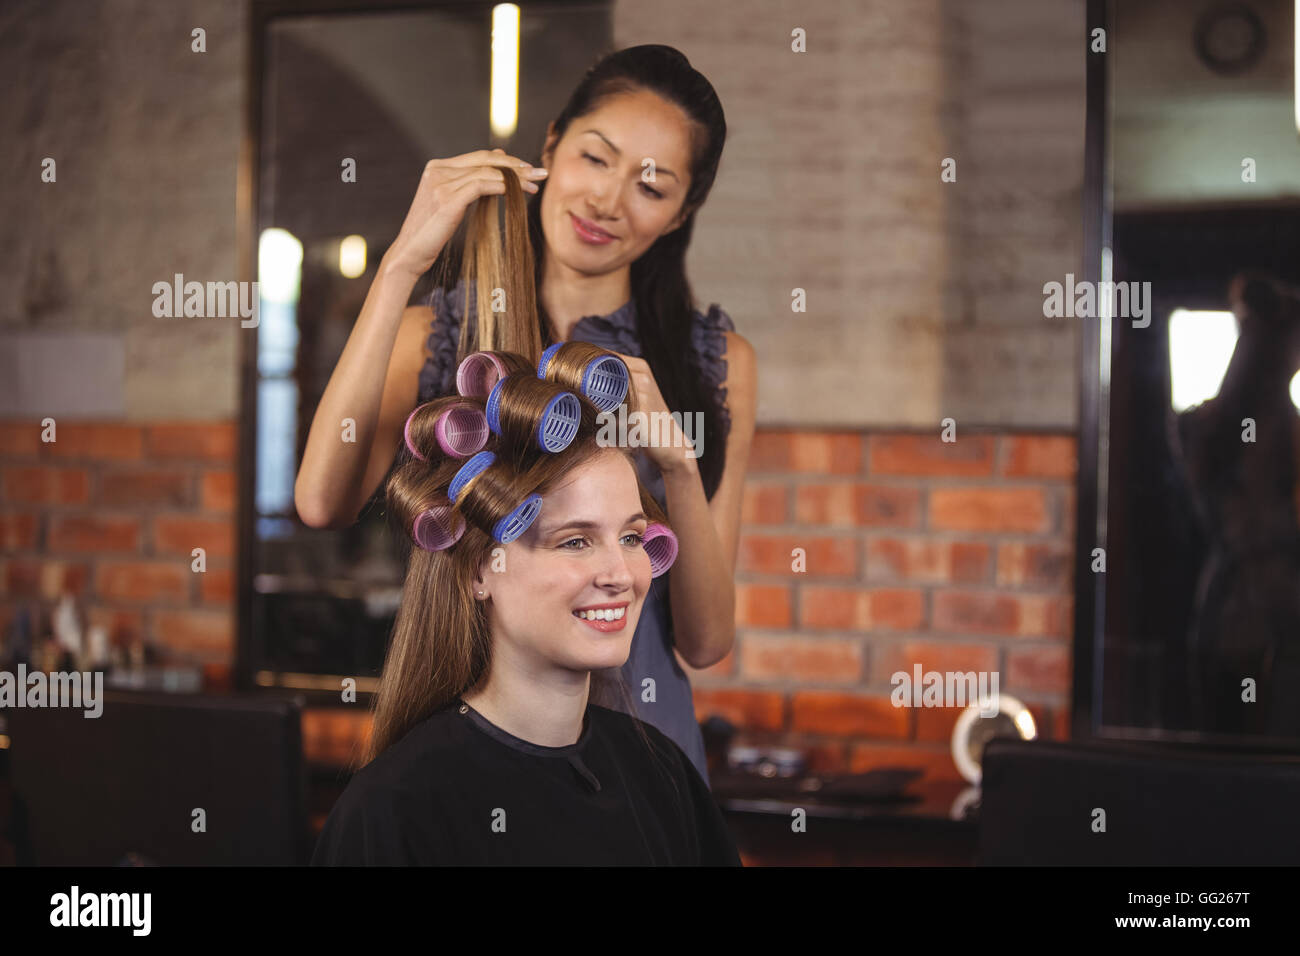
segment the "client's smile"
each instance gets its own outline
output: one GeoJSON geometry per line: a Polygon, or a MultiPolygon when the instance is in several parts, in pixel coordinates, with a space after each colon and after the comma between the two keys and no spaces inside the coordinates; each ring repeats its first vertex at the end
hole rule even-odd
{"type": "Polygon", "coordinates": [[[625,615],[629,602],[619,602],[592,606],[575,610],[573,614],[584,620],[599,620],[612,621],[622,619],[625,615]]]}

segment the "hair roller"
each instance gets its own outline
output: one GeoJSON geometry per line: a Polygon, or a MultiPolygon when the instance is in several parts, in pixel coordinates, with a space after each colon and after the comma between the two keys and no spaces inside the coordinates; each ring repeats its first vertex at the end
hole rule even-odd
{"type": "Polygon", "coordinates": [[[542,354],[537,367],[537,377],[581,392],[601,412],[611,411],[623,403],[628,391],[630,378],[628,368],[621,358],[605,349],[585,342],[566,342],[549,346],[542,354]]]}
{"type": "Polygon", "coordinates": [[[411,436],[411,425],[413,420],[422,407],[421,405],[412,411],[406,420],[404,427],[404,438],[406,446],[410,453],[416,458],[421,461],[427,461],[427,457],[420,453],[413,443],[411,436]]]}
{"type": "Polygon", "coordinates": [[[669,570],[675,561],[678,551],[678,541],[673,531],[661,523],[653,522],[648,525],[643,538],[643,546],[651,560],[652,578],[658,578],[669,570]]]}
{"type": "Polygon", "coordinates": [[[479,351],[467,355],[458,366],[456,377],[457,390],[462,396],[482,399],[486,398],[495,384],[513,373],[531,369],[530,364],[523,357],[511,352],[479,351]]]}
{"type": "Polygon", "coordinates": [[[424,550],[431,551],[445,550],[457,542],[463,534],[466,526],[464,518],[455,511],[449,502],[442,502],[421,512],[416,518],[413,524],[412,532],[415,543],[424,550]]]}
{"type": "Polygon", "coordinates": [[[493,386],[486,403],[485,416],[490,430],[502,438],[502,443],[516,450],[532,445],[552,454],[566,449],[577,434],[582,420],[582,406],[577,396],[551,383],[541,381],[531,376],[515,374],[503,379],[493,386]]]}
{"type": "Polygon", "coordinates": [[[448,498],[454,504],[459,504],[460,495],[470,483],[481,474],[497,460],[494,453],[490,451],[481,451],[471,457],[456,473],[448,486],[448,498]]]}
{"type": "Polygon", "coordinates": [[[407,417],[404,427],[405,443],[412,456],[422,462],[429,462],[426,453],[435,440],[444,455],[457,458],[465,458],[484,447],[489,433],[481,407],[473,401],[448,395],[420,405],[407,417]]]}
{"type": "Polygon", "coordinates": [[[463,403],[456,405],[440,414],[435,424],[435,435],[442,451],[450,457],[466,458],[483,449],[488,439],[489,429],[484,412],[475,406],[463,403]]]}
{"type": "Polygon", "coordinates": [[[493,452],[480,452],[463,465],[452,480],[448,490],[448,497],[466,517],[500,543],[508,543],[523,534],[534,521],[542,506],[542,497],[536,493],[527,494],[520,503],[516,497],[519,483],[512,469],[498,464],[493,452]],[[518,503],[511,506],[511,498],[518,503]]]}
{"type": "Polygon", "coordinates": [[[509,543],[524,533],[535,519],[541,508],[543,500],[540,494],[534,493],[525,498],[523,502],[495,523],[492,530],[493,539],[501,543],[509,543]]]}

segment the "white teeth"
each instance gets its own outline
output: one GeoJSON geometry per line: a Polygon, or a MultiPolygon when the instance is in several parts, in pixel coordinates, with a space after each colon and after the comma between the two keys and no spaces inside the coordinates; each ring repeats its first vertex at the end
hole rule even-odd
{"type": "Polygon", "coordinates": [[[576,612],[577,616],[585,620],[594,620],[613,621],[622,619],[625,615],[626,608],[611,609],[585,610],[576,612]]]}

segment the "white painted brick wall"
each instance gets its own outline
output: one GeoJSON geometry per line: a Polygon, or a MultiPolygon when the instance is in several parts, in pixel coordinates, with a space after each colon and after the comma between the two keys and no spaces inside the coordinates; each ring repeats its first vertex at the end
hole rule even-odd
{"type": "MultiPolygon", "coordinates": [[[[1042,283],[1079,270],[1084,101],[1083,0],[827,0],[728,2],[616,0],[615,43],[666,42],[681,48],[718,88],[731,128],[719,180],[699,220],[690,266],[700,303],[720,302],[758,349],[761,365],[760,424],[932,426],[949,414],[964,424],[1073,426],[1077,396],[1077,328],[1041,318],[1042,283]],[[947,155],[958,159],[958,183],[939,182],[939,163],[947,155]],[[810,313],[789,313],[790,289],[807,288],[810,313]],[[806,28],[810,53],[790,53],[790,30],[806,28]]],[[[225,3],[53,0],[12,5],[0,17],[0,85],[8,108],[0,116],[0,315],[6,350],[21,350],[24,332],[105,333],[120,336],[125,365],[119,393],[104,400],[128,417],[237,417],[237,323],[154,320],[142,290],[178,271],[199,280],[235,278],[235,174],[243,105],[246,8],[225,3]],[[42,190],[36,180],[41,157],[59,158],[60,187],[42,190]],[[208,54],[190,54],[187,37],[195,24],[208,30],[208,54]]],[[[51,390],[87,388],[86,368],[70,361],[51,390]]]]}
{"type": "Polygon", "coordinates": [[[717,301],[760,354],[760,424],[929,427],[948,415],[963,423],[1073,427],[1077,400],[1077,327],[1042,318],[1042,284],[1080,269],[1085,100],[1083,0],[845,0],[821,2],[701,3],[691,0],[619,0],[614,23],[617,46],[660,41],[680,48],[719,90],[730,130],[717,185],[698,219],[689,266],[700,304],[717,301]],[[790,290],[797,285],[808,291],[809,313],[790,313],[790,290]],[[957,183],[940,183],[940,162],[947,155],[958,159],[957,183]],[[807,30],[807,54],[789,51],[793,28],[807,30]]]}

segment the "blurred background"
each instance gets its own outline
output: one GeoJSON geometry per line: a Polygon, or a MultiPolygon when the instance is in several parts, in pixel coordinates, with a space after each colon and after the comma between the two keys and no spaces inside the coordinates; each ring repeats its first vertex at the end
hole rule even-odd
{"type": "Polygon", "coordinates": [[[302,862],[361,745],[404,570],[377,500],[345,531],[307,529],[294,512],[293,483],[312,415],[427,160],[495,146],[535,162],[545,129],[585,70],[607,51],[650,41],[677,46],[716,87],[730,132],[716,186],[699,217],[688,266],[698,301],[722,305],[758,352],[760,408],[742,515],[734,652],[691,678],[720,802],[748,863],[972,863],[979,857],[981,746],[997,735],[1056,745],[1140,741],[1240,755],[1300,750],[1300,710],[1277,703],[1300,644],[1300,437],[1296,350],[1300,160],[1295,0],[938,0],[481,3],[27,0],[0,9],[0,343],[0,670],[102,670],[113,696],[100,720],[51,711],[0,709],[0,861],[13,863],[302,862]],[[997,673],[1004,714],[973,721],[958,708],[893,707],[891,674],[921,671],[997,673]],[[260,281],[260,320],[155,316],[155,282],[260,281]],[[1151,282],[1149,325],[1106,314],[1048,317],[1046,283],[1151,282]],[[240,822],[245,838],[215,846],[159,822],[192,792],[240,822]],[[815,806],[832,837],[791,847],[780,838],[793,803],[815,806]],[[114,814],[86,819],[75,797],[95,782],[117,795],[114,814]],[[1260,707],[1239,706],[1240,675],[1258,681],[1260,707]],[[339,704],[340,681],[356,678],[358,701],[339,704]],[[790,312],[792,289],[806,290],[808,312],[790,312]],[[1239,436],[1246,415],[1258,420],[1258,442],[1239,436]],[[790,571],[794,547],[808,552],[807,572],[790,571]]]}

